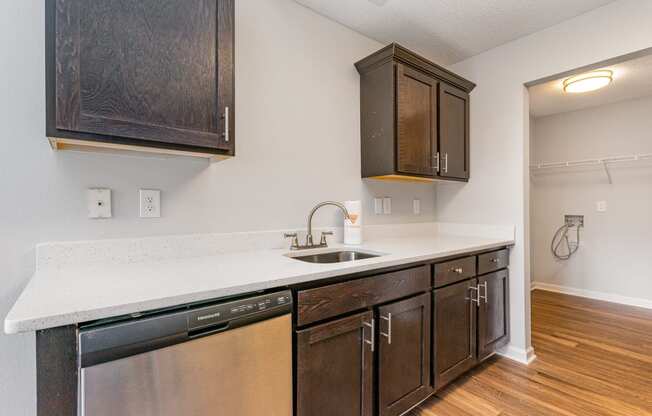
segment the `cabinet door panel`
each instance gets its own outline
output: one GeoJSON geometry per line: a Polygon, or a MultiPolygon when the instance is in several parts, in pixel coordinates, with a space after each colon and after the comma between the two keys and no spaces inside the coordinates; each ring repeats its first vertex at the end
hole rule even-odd
{"type": "Polygon", "coordinates": [[[478,356],[480,360],[484,359],[509,342],[509,287],[508,270],[505,269],[495,273],[479,277],[479,281],[480,295],[486,297],[486,299],[481,299],[479,310],[478,323],[478,356]]]}
{"type": "Polygon", "coordinates": [[[364,341],[372,339],[371,331],[367,324],[371,325],[373,316],[371,311],[320,325],[297,332],[297,416],[372,416],[372,372],[373,353],[371,347],[364,341]]]}
{"type": "MultiPolygon", "coordinates": [[[[56,128],[62,130],[201,147],[230,149],[230,145],[224,137],[226,121],[221,117],[230,106],[229,123],[233,119],[232,79],[232,0],[137,0],[117,1],[55,0],[56,4],[56,128]]],[[[234,135],[231,127],[229,140],[234,135]]]]}
{"type": "Polygon", "coordinates": [[[440,175],[444,177],[463,179],[469,179],[469,98],[467,94],[460,90],[442,83],[440,86],[440,151],[442,156],[440,175]]]}
{"type": "Polygon", "coordinates": [[[431,294],[425,294],[388,305],[379,308],[379,337],[378,341],[379,355],[379,415],[384,416],[400,415],[424,399],[431,393],[430,380],[430,336],[431,314],[431,294]]]}
{"type": "Polygon", "coordinates": [[[434,157],[437,151],[437,93],[438,81],[420,72],[402,65],[397,65],[397,98],[397,169],[400,173],[432,176],[436,175],[434,157]]]}
{"type": "Polygon", "coordinates": [[[434,333],[433,364],[434,386],[437,391],[474,366],[476,362],[476,325],[477,307],[475,303],[471,301],[471,296],[478,296],[473,291],[477,280],[473,279],[438,289],[434,291],[434,333]]]}

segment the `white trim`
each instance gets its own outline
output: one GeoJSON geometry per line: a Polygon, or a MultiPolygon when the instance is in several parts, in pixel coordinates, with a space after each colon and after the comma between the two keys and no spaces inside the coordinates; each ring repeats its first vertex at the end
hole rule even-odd
{"type": "Polygon", "coordinates": [[[516,347],[510,344],[496,353],[500,356],[526,365],[530,365],[536,358],[533,347],[530,347],[526,350],[522,348],[516,347]]]}
{"type": "Polygon", "coordinates": [[[610,293],[593,291],[589,290],[569,287],[545,283],[539,282],[531,282],[531,290],[535,290],[535,289],[559,293],[587,298],[609,302],[649,309],[652,309],[652,299],[636,298],[610,293]]]}

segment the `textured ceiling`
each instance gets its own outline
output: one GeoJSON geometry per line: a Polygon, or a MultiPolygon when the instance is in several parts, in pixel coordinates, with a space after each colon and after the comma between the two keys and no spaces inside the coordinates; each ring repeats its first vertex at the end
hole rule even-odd
{"type": "Polygon", "coordinates": [[[529,88],[530,100],[530,114],[536,117],[541,117],[554,114],[575,111],[583,109],[652,95],[652,55],[642,57],[609,66],[600,67],[596,69],[608,69],[614,71],[614,80],[609,86],[596,91],[579,94],[568,94],[563,92],[563,80],[567,78],[547,82],[529,88]]]}
{"type": "Polygon", "coordinates": [[[444,65],[452,64],[500,45],[535,32],[614,1],[610,0],[294,0],[321,14],[382,43],[398,42],[444,65]]]}

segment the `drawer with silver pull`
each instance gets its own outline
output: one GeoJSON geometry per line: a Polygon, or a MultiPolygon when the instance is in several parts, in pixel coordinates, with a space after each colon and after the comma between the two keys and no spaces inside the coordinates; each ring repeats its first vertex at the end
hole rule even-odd
{"type": "Polygon", "coordinates": [[[498,251],[482,254],[478,256],[478,275],[489,273],[505,268],[509,266],[509,249],[504,249],[498,251]]]}
{"type": "Polygon", "coordinates": [[[437,288],[471,278],[476,275],[476,257],[474,256],[467,257],[434,265],[434,287],[437,288]]]}

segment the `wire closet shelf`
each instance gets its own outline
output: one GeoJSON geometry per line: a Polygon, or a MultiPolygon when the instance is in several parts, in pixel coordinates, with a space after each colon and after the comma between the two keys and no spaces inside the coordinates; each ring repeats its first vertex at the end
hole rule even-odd
{"type": "Polygon", "coordinates": [[[612,179],[609,169],[609,165],[624,162],[635,162],[648,160],[652,160],[652,153],[646,153],[644,154],[635,154],[629,155],[613,156],[602,158],[590,159],[567,161],[535,163],[529,166],[532,172],[548,169],[552,169],[595,166],[600,165],[603,167],[611,185],[612,179]]]}

